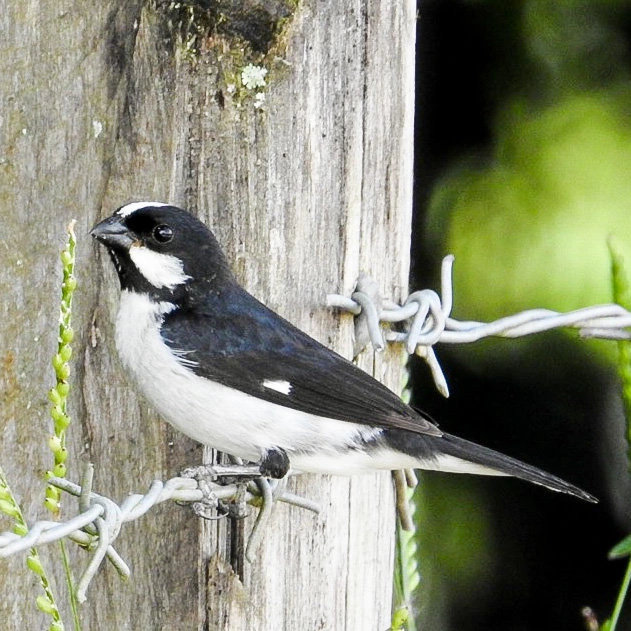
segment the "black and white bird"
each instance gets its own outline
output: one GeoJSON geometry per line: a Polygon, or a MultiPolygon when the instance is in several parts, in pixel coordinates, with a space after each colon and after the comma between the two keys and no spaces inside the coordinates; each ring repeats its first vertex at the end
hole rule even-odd
{"type": "Polygon", "coordinates": [[[116,345],[123,364],[149,402],[173,426],[195,440],[229,454],[261,464],[261,472],[268,477],[282,477],[289,471],[350,474],[373,470],[416,468],[479,474],[512,476],[590,501],[596,499],[570,483],[510,457],[441,431],[426,416],[403,403],[398,396],[352,363],[328,349],[259,302],[239,285],[212,232],[191,214],[173,205],[155,202],[128,203],[92,229],[92,236],[106,246],[117,270],[122,290],[116,324],[116,345]]]}

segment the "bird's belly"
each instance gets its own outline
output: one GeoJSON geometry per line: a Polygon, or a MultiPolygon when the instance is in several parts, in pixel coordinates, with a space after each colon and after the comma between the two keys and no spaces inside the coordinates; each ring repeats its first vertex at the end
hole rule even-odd
{"type": "Polygon", "coordinates": [[[364,436],[375,435],[381,430],[333,419],[324,418],[275,404],[213,382],[176,366],[168,370],[163,366],[157,371],[140,368],[136,373],[136,379],[145,396],[161,415],[180,431],[197,441],[233,455],[254,461],[259,460],[268,449],[280,447],[288,453],[292,467],[308,472],[334,472],[341,467],[340,472],[347,472],[347,465],[341,466],[340,458],[351,448],[354,454],[355,468],[370,469],[367,458],[360,447],[364,436]]]}
{"type": "Polygon", "coordinates": [[[380,429],[333,419],[321,417],[266,401],[198,376],[185,365],[185,360],[178,359],[162,340],[159,329],[162,318],[172,305],[152,303],[146,296],[122,291],[120,308],[116,326],[116,344],[122,363],[132,376],[141,391],[158,413],[180,431],[197,441],[233,455],[254,461],[259,460],[268,449],[280,447],[288,453],[291,463],[305,471],[334,471],[336,460],[351,449],[357,457],[366,441],[378,436],[380,429]],[[325,467],[318,464],[318,457],[323,461],[329,461],[330,466],[325,467]]]}

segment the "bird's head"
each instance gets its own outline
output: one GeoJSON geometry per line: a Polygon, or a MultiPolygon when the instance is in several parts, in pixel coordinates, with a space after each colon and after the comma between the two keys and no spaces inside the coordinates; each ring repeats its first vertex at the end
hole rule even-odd
{"type": "Polygon", "coordinates": [[[173,205],[157,202],[135,202],[120,207],[113,215],[97,224],[91,231],[91,235],[106,247],[115,265],[123,289],[140,292],[161,293],[174,291],[195,281],[232,280],[232,274],[224,256],[213,234],[202,222],[186,211],[173,205]]]}

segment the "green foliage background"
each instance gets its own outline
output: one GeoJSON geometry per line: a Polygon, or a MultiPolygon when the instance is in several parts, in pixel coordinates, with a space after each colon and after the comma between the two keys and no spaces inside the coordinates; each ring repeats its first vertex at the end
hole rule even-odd
{"type": "MultiPolygon", "coordinates": [[[[513,2],[498,0],[463,0],[448,3],[450,12],[463,11],[484,23],[484,35],[493,54],[481,87],[492,140],[485,146],[476,146],[456,156],[432,186],[421,230],[422,249],[432,251],[435,261],[449,252],[455,255],[453,316],[462,319],[491,320],[526,309],[543,307],[563,311],[612,301],[609,239],[613,237],[617,254],[631,267],[631,40],[625,30],[631,22],[631,3],[627,0],[524,0],[513,2]]],[[[419,500],[419,534],[423,574],[419,600],[420,618],[434,630],[450,630],[450,611],[469,600],[473,608],[484,600],[485,581],[491,582],[498,550],[497,525],[485,508],[486,500],[475,483],[430,476],[423,480],[419,500]]],[[[519,366],[520,375],[535,374],[553,336],[500,343],[486,342],[458,349],[459,360],[469,370],[479,373],[501,371],[506,365],[519,366]]],[[[616,344],[578,341],[573,334],[576,353],[613,374],[616,361],[616,344]]],[[[455,54],[461,44],[463,57],[469,53],[456,35],[450,42],[455,54]]],[[[566,620],[569,628],[581,628],[578,607],[575,620],[566,620]]],[[[549,628],[542,610],[541,630],[549,628]]],[[[465,111],[468,105],[465,99],[456,105],[465,111]]],[[[611,612],[599,611],[601,621],[611,612]]],[[[621,567],[611,565],[614,576],[621,567]]]]}

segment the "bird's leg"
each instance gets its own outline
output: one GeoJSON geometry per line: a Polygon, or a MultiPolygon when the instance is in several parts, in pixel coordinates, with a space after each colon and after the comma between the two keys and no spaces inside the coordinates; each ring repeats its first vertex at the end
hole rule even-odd
{"type": "Polygon", "coordinates": [[[203,479],[224,485],[235,484],[243,481],[247,482],[251,480],[262,476],[261,466],[256,464],[251,464],[245,465],[240,463],[238,464],[207,464],[190,467],[181,472],[180,477],[191,478],[198,480],[203,479]]]}
{"type": "Polygon", "coordinates": [[[207,464],[190,467],[181,472],[181,477],[192,478],[198,480],[202,478],[223,485],[234,484],[251,481],[261,477],[267,477],[277,479],[284,478],[290,469],[290,462],[286,452],[281,448],[276,447],[266,450],[259,464],[245,464],[239,459],[235,458],[235,464],[207,464]]]}
{"type": "Polygon", "coordinates": [[[281,447],[276,447],[267,450],[264,454],[260,464],[261,477],[268,477],[276,479],[284,478],[287,474],[290,468],[290,462],[286,452],[281,447]]]}
{"type": "Polygon", "coordinates": [[[196,479],[199,488],[203,493],[203,499],[191,505],[196,515],[205,519],[216,519],[230,515],[234,517],[246,517],[245,501],[247,485],[250,481],[261,477],[260,465],[246,465],[240,463],[236,464],[209,464],[190,467],[181,472],[180,477],[196,479]],[[224,486],[236,485],[236,492],[229,498],[219,496],[219,486],[224,486]]]}
{"type": "Polygon", "coordinates": [[[265,452],[260,464],[243,464],[241,460],[235,458],[235,464],[211,464],[194,466],[186,469],[180,473],[181,477],[192,478],[196,480],[204,495],[204,500],[193,505],[194,512],[199,516],[208,519],[217,518],[229,514],[234,517],[241,518],[246,517],[246,489],[249,482],[268,477],[279,479],[285,477],[290,467],[289,459],[285,451],[280,448],[274,448],[265,452]],[[219,485],[223,486],[236,485],[237,491],[228,503],[219,498],[212,485],[219,485]],[[219,514],[215,515],[216,510],[219,514]]]}

